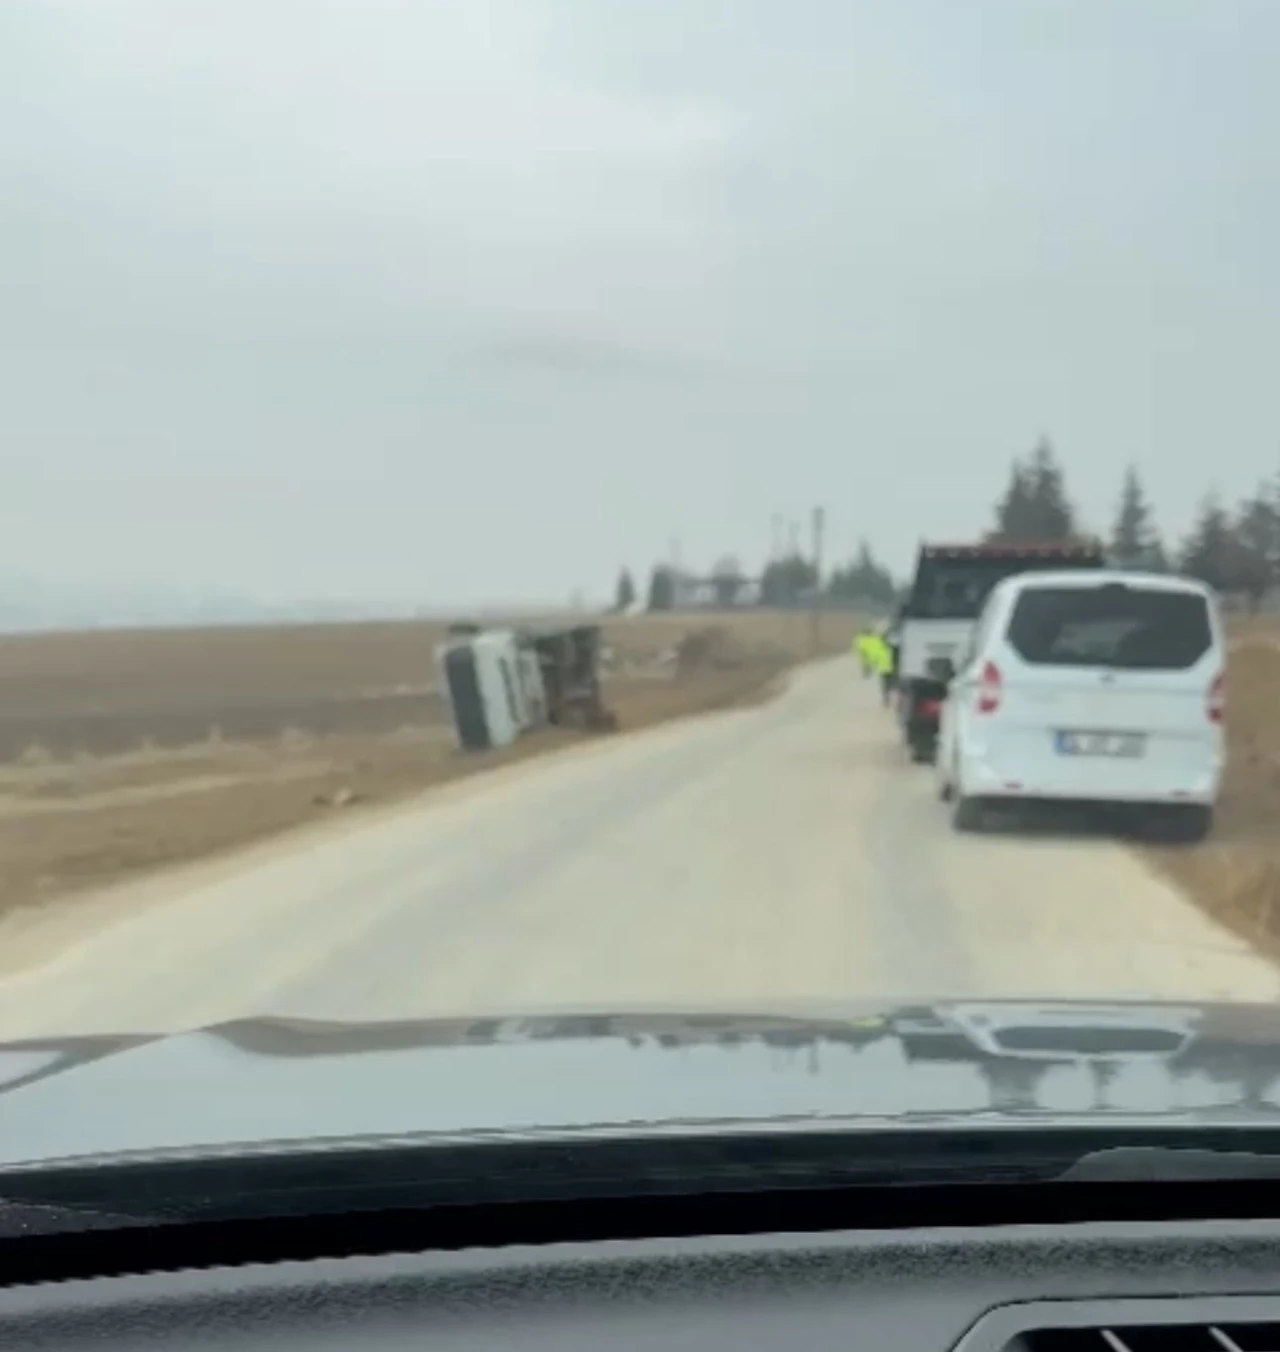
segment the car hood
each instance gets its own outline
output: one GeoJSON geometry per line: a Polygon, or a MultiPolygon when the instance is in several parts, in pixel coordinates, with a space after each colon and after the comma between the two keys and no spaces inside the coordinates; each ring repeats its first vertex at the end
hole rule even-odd
{"type": "Polygon", "coordinates": [[[787,1122],[1091,1121],[1121,1117],[1163,1121],[1280,1121],[1280,1010],[1271,1006],[1115,1004],[1011,1001],[860,1008],[820,1017],[775,1014],[625,1014],[380,1023],[338,1023],[277,1019],[239,1021],[173,1035],[31,1040],[0,1045],[0,1166],[62,1158],[341,1137],[569,1132],[787,1122]]]}

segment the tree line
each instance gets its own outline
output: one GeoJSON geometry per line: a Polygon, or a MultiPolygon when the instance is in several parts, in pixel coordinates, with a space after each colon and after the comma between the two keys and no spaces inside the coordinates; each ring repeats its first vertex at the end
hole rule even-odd
{"type": "MultiPolygon", "coordinates": [[[[1229,508],[1217,493],[1206,494],[1185,537],[1170,543],[1156,525],[1153,508],[1136,469],[1131,466],[1125,472],[1105,543],[1109,561],[1116,566],[1161,572],[1175,572],[1198,578],[1224,593],[1241,596],[1253,610],[1280,581],[1280,475],[1262,480],[1251,493],[1229,508]]],[[[1092,538],[1082,526],[1068,491],[1064,469],[1051,443],[1043,438],[1027,456],[1015,459],[1005,491],[996,506],[994,524],[987,539],[1009,543],[1055,543],[1092,538]]]]}
{"type": "MultiPolygon", "coordinates": [[[[735,558],[726,557],[718,561],[705,581],[717,606],[728,607],[751,604],[769,607],[808,605],[817,600],[832,606],[871,606],[882,609],[891,609],[899,591],[891,572],[878,561],[869,543],[863,540],[852,559],[835,567],[820,580],[814,560],[794,550],[767,561],[757,575],[751,577],[735,558]]],[[[669,564],[659,563],[651,569],[643,602],[648,610],[670,610],[678,604],[683,573],[669,564]]],[[[630,610],[641,597],[631,570],[622,568],[615,587],[615,610],[630,610]]]]}
{"type": "MultiPolygon", "coordinates": [[[[995,506],[993,523],[984,538],[990,542],[1015,544],[1089,542],[1101,540],[1113,566],[1159,572],[1175,572],[1198,578],[1224,593],[1240,597],[1253,610],[1280,582],[1280,474],[1262,480],[1253,491],[1229,508],[1215,492],[1205,496],[1185,537],[1169,541],[1158,528],[1150,499],[1135,467],[1126,469],[1106,535],[1101,537],[1085,528],[1068,489],[1065,471],[1051,442],[1043,437],[1028,454],[1014,459],[1005,489],[995,506]]],[[[899,597],[899,587],[864,539],[853,558],[820,578],[814,561],[796,550],[767,561],[756,578],[749,578],[736,559],[723,557],[713,568],[709,581],[716,605],[739,606],[749,594],[753,603],[772,607],[811,604],[816,598],[828,604],[890,609],[899,597]]],[[[671,609],[679,602],[680,571],[661,562],[651,569],[644,601],[649,610],[671,609]]],[[[620,611],[633,607],[640,596],[634,576],[624,567],[616,580],[615,605],[620,611]]]]}

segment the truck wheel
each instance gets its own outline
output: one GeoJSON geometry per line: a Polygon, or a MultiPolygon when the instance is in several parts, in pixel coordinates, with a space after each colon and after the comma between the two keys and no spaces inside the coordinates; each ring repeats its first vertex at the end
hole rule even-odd
{"type": "Polygon", "coordinates": [[[930,737],[914,737],[909,744],[910,758],[913,763],[929,765],[933,764],[936,758],[936,742],[930,737]]]}

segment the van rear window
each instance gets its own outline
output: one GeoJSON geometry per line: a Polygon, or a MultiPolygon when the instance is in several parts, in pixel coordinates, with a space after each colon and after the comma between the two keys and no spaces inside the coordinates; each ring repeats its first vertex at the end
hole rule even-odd
{"type": "Polygon", "coordinates": [[[1181,670],[1191,667],[1209,648],[1213,640],[1205,598],[1194,593],[1111,584],[1091,587],[1033,587],[1018,596],[1008,627],[1007,641],[1024,661],[1035,665],[1096,666],[1149,670],[1181,670]]]}

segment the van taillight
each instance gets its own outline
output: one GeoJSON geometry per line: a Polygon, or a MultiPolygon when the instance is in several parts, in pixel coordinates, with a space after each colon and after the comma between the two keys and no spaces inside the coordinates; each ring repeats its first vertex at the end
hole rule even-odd
{"type": "Polygon", "coordinates": [[[980,714],[992,714],[998,711],[1002,690],[1002,676],[997,666],[992,661],[987,661],[982,670],[977,687],[976,702],[976,711],[980,714]]]}
{"type": "Polygon", "coordinates": [[[1226,688],[1225,673],[1220,673],[1213,682],[1208,693],[1206,710],[1209,721],[1216,724],[1220,724],[1224,721],[1226,696],[1226,688]]]}

